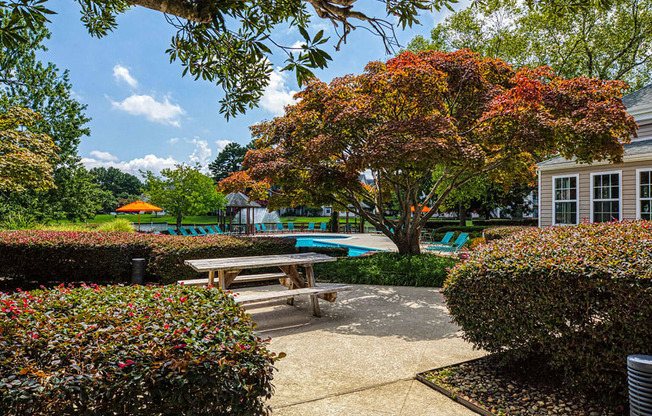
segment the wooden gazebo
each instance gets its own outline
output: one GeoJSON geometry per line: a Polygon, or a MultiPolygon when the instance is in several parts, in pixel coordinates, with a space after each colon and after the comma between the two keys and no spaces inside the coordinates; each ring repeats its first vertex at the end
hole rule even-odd
{"type": "Polygon", "coordinates": [[[253,234],[255,229],[254,226],[254,222],[252,214],[254,208],[261,208],[262,206],[254,201],[249,202],[246,195],[241,192],[231,193],[226,196],[227,203],[226,204],[227,209],[230,214],[230,221],[232,228],[235,209],[241,211],[246,208],[246,226],[245,228],[246,234],[253,234]]]}

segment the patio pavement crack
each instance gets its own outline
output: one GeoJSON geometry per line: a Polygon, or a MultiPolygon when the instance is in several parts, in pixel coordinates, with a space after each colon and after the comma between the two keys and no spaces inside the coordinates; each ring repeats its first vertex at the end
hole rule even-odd
{"type": "Polygon", "coordinates": [[[286,408],[319,401],[331,398],[338,397],[350,394],[357,393],[382,387],[406,381],[413,381],[416,379],[413,377],[406,377],[386,382],[370,385],[336,393],[326,395],[315,398],[282,405],[273,407],[275,409],[279,409],[286,408]]]}

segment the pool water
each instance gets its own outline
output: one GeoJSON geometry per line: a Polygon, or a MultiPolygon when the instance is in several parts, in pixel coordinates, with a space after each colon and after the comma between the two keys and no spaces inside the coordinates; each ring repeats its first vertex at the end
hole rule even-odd
{"type": "Polygon", "coordinates": [[[370,251],[382,251],[380,250],[371,248],[355,246],[344,244],[322,241],[326,239],[328,240],[345,239],[350,238],[343,236],[290,236],[297,239],[296,247],[339,247],[348,248],[348,256],[359,256],[370,251]]]}

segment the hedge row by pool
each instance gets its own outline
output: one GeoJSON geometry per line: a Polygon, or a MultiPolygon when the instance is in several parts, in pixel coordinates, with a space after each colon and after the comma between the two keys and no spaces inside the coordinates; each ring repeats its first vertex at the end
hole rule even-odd
{"type": "Polygon", "coordinates": [[[598,391],[622,403],[626,402],[626,357],[630,354],[650,354],[652,335],[652,222],[623,223],[583,225],[527,230],[483,246],[471,254],[470,259],[451,270],[444,292],[452,317],[463,329],[465,338],[476,346],[491,352],[509,351],[514,358],[523,358],[534,355],[545,358],[551,367],[559,371],[571,387],[598,391]]]}
{"type": "Polygon", "coordinates": [[[72,288],[61,286],[53,289],[0,295],[0,410],[3,415],[162,415],[265,415],[264,400],[272,395],[273,364],[277,357],[267,350],[267,343],[254,333],[254,324],[232,298],[218,289],[176,286],[87,286],[72,288]]]}
{"type": "Polygon", "coordinates": [[[31,231],[0,231],[0,275],[45,282],[55,280],[67,282],[81,281],[90,282],[124,282],[129,280],[132,258],[147,258],[148,280],[168,283],[183,279],[197,278],[198,274],[183,263],[186,259],[295,253],[295,240],[290,238],[263,237],[259,238],[240,238],[225,236],[186,237],[112,232],[70,232],[29,230],[31,231]]]}
{"type": "Polygon", "coordinates": [[[452,267],[457,263],[456,259],[425,254],[410,256],[403,256],[396,253],[376,253],[371,255],[356,257],[340,258],[336,262],[316,264],[314,268],[316,279],[323,281],[358,284],[437,287],[441,287],[446,277],[448,269],[452,267]]]}

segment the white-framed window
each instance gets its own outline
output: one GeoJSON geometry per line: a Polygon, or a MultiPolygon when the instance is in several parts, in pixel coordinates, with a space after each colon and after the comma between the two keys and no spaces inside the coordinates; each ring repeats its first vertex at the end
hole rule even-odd
{"type": "Polygon", "coordinates": [[[601,172],[591,173],[591,222],[597,222],[619,221],[622,217],[621,212],[621,171],[614,171],[612,172],[601,172]]]}
{"type": "Polygon", "coordinates": [[[636,218],[647,220],[652,220],[652,169],[636,169],[636,191],[637,205],[636,218]]]}
{"type": "Polygon", "coordinates": [[[557,225],[574,224],[578,224],[578,202],[579,174],[574,175],[558,176],[553,176],[553,224],[557,225]]]}

